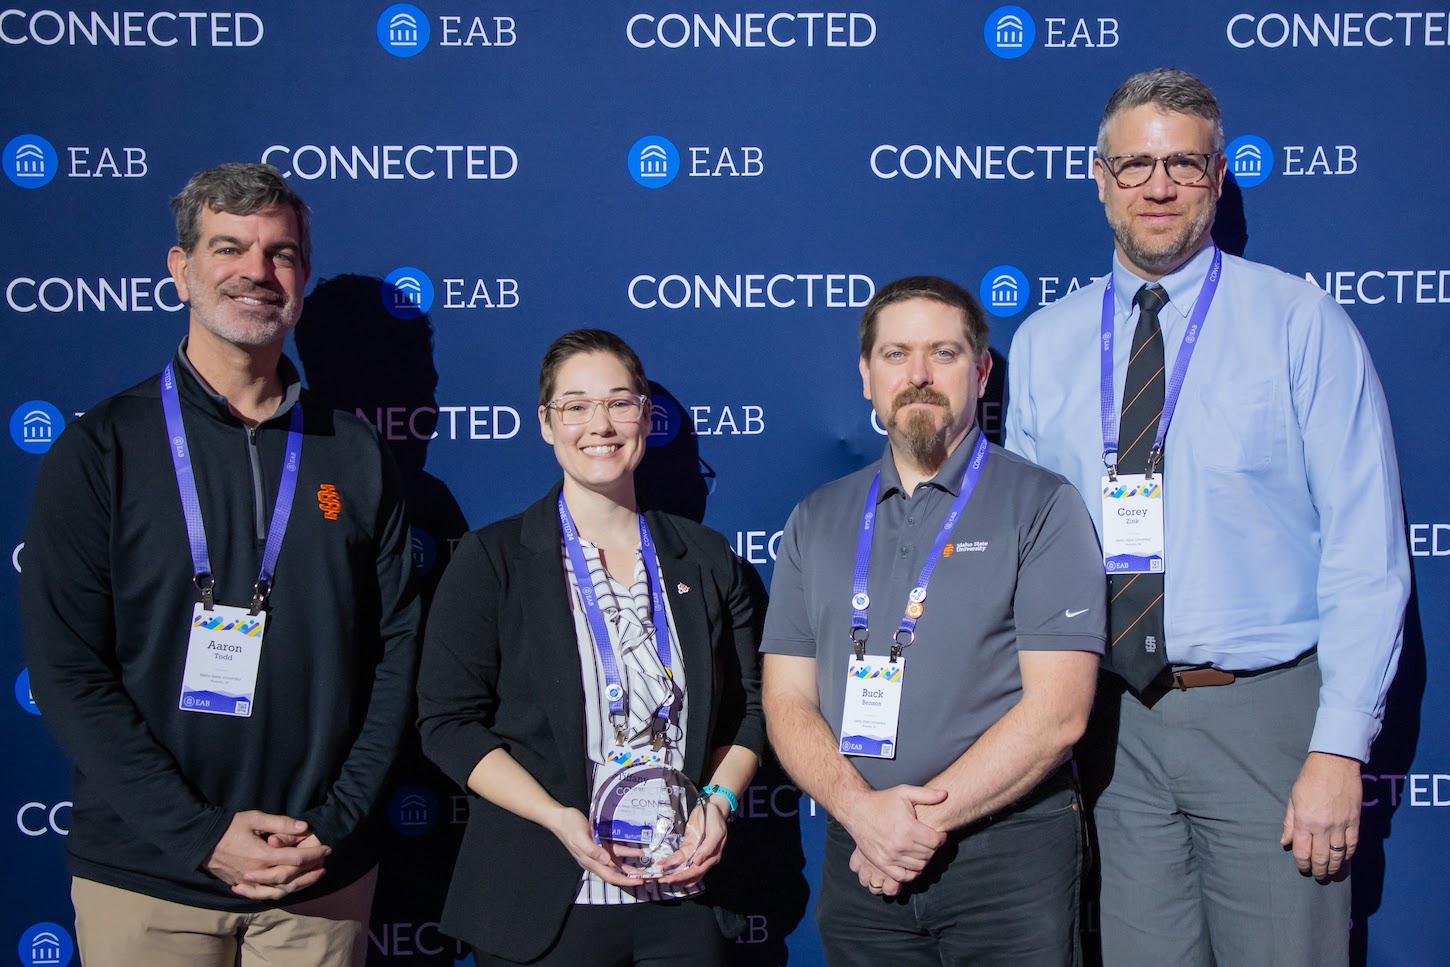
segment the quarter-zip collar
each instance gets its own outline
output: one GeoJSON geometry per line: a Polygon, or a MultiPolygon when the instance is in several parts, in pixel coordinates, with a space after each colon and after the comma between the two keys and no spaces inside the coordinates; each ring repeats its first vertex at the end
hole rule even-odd
{"type": "Polygon", "coordinates": [[[254,537],[259,545],[265,544],[270,520],[270,500],[266,492],[258,444],[258,430],[280,420],[290,418],[291,407],[299,405],[302,388],[299,372],[285,355],[279,356],[279,375],[284,385],[284,394],[276,412],[256,427],[249,427],[233,413],[227,399],[216,392],[194,368],[186,356],[187,338],[183,337],[176,353],[176,371],[185,375],[177,380],[179,395],[200,413],[218,420],[241,431],[245,438],[252,485],[254,537]]]}

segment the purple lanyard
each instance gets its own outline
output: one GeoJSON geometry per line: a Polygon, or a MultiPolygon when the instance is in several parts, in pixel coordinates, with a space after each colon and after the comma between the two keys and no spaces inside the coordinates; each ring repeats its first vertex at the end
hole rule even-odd
{"type": "MultiPolygon", "coordinates": [[[[1151,476],[1162,456],[1167,431],[1174,412],[1190,360],[1220,280],[1222,261],[1222,252],[1215,245],[1212,263],[1195,305],[1175,360],[1174,368],[1166,387],[1164,404],[1150,458],[1147,474],[1151,476]]],[[[1114,288],[1112,274],[1109,274],[1103,297],[1101,329],[1100,403],[1103,440],[1103,461],[1108,470],[1110,480],[1116,479],[1118,448],[1118,417],[1114,389],[1114,288]]]]}
{"type": "MultiPolygon", "coordinates": [[[[161,393],[173,464],[181,499],[194,567],[194,582],[202,594],[204,608],[213,609],[215,587],[190,451],[184,426],[172,364],[168,363],[161,376],[161,393]]],[[[299,400],[292,409],[284,463],[259,574],[253,590],[250,613],[257,614],[269,598],[276,563],[290,516],[299,471],[302,446],[302,408],[299,400]]]]}
{"type": "MultiPolygon", "coordinates": [[[[979,432],[979,440],[964,472],[959,491],[932,546],[916,584],[911,591],[902,620],[894,636],[890,656],[892,663],[899,658],[902,650],[913,642],[915,625],[924,610],[924,603],[929,582],[949,536],[975,488],[988,452],[988,441],[984,434],[979,432]]],[[[869,488],[864,507],[853,578],[852,617],[851,637],[856,658],[864,659],[864,647],[869,634],[867,616],[870,600],[867,592],[869,565],[880,480],[878,471],[869,488]]]]}
{"type": "MultiPolygon", "coordinates": [[[[579,591],[596,649],[600,657],[606,680],[606,694],[611,718],[624,717],[624,689],[619,673],[613,646],[594,588],[590,571],[574,524],[562,492],[558,499],[558,510],[566,548],[574,573],[574,584],[579,591]]],[[[642,514],[637,515],[641,542],[641,556],[645,565],[650,591],[657,654],[667,675],[671,677],[671,643],[660,572],[648,526],[642,514]]],[[[671,700],[667,700],[655,711],[654,730],[662,732],[668,724],[671,700]]]]}

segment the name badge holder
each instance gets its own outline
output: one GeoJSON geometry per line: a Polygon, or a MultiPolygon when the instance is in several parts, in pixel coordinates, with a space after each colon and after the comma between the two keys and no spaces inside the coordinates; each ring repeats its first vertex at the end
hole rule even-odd
{"type": "Polygon", "coordinates": [[[1167,432],[1182,389],[1185,376],[1221,277],[1222,253],[1215,246],[1212,262],[1193,310],[1165,390],[1164,405],[1144,474],[1118,472],[1118,416],[1114,385],[1114,283],[1110,274],[1103,296],[1101,320],[1100,379],[1100,407],[1103,443],[1103,462],[1107,472],[1102,478],[1102,538],[1105,573],[1112,574],[1164,573],[1166,568],[1165,487],[1164,475],[1159,471],[1167,432]]]}
{"type": "Polygon", "coordinates": [[[695,851],[683,851],[688,817],[700,796],[690,777],[668,764],[669,728],[674,700],[671,641],[660,570],[644,515],[638,515],[642,555],[649,585],[657,656],[670,679],[671,693],[651,716],[649,749],[633,749],[628,746],[626,694],[606,622],[593,587],[590,572],[576,528],[561,493],[557,503],[565,544],[594,644],[604,672],[610,721],[614,729],[614,742],[604,766],[612,770],[591,799],[590,820],[596,842],[608,848],[622,870],[638,878],[658,878],[690,865],[695,851]]]}
{"type": "Polygon", "coordinates": [[[188,442],[184,426],[172,363],[162,373],[161,394],[171,454],[183,510],[193,563],[193,582],[202,598],[193,607],[179,706],[180,710],[249,718],[253,710],[262,644],[267,620],[266,606],[295,494],[302,447],[302,409],[300,403],[292,409],[283,467],[258,578],[254,584],[250,608],[236,607],[215,603],[215,585],[188,442]]]}
{"type": "Polygon", "coordinates": [[[848,661],[839,750],[843,755],[891,759],[896,755],[905,662],[902,652],[914,642],[916,622],[923,616],[931,577],[948,539],[976,486],[990,446],[981,432],[965,471],[959,489],[912,590],[887,655],[867,655],[865,648],[869,637],[868,612],[871,602],[868,590],[869,566],[877,502],[880,488],[880,473],[875,476],[866,496],[853,575],[851,653],[848,661]]]}

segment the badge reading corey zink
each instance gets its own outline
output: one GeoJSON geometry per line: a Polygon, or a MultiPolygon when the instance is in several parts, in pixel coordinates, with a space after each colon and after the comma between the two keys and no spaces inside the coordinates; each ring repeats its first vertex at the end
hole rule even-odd
{"type": "Polygon", "coordinates": [[[1102,480],[1102,539],[1105,568],[1107,574],[1161,573],[1165,571],[1164,478],[1161,473],[1151,477],[1140,474],[1119,474],[1115,477],[1105,476],[1102,480]]]}
{"type": "Polygon", "coordinates": [[[251,614],[248,609],[216,604],[209,610],[200,602],[194,606],[179,706],[181,710],[250,718],[253,709],[260,655],[267,616],[265,612],[251,614]]]}

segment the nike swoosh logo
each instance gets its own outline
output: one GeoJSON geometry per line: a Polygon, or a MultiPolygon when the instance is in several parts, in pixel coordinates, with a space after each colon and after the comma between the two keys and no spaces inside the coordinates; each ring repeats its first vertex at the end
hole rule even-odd
{"type": "Polygon", "coordinates": [[[1085,608],[1077,611],[1065,610],[1065,615],[1068,619],[1085,613],[1091,609],[1085,608]]]}

